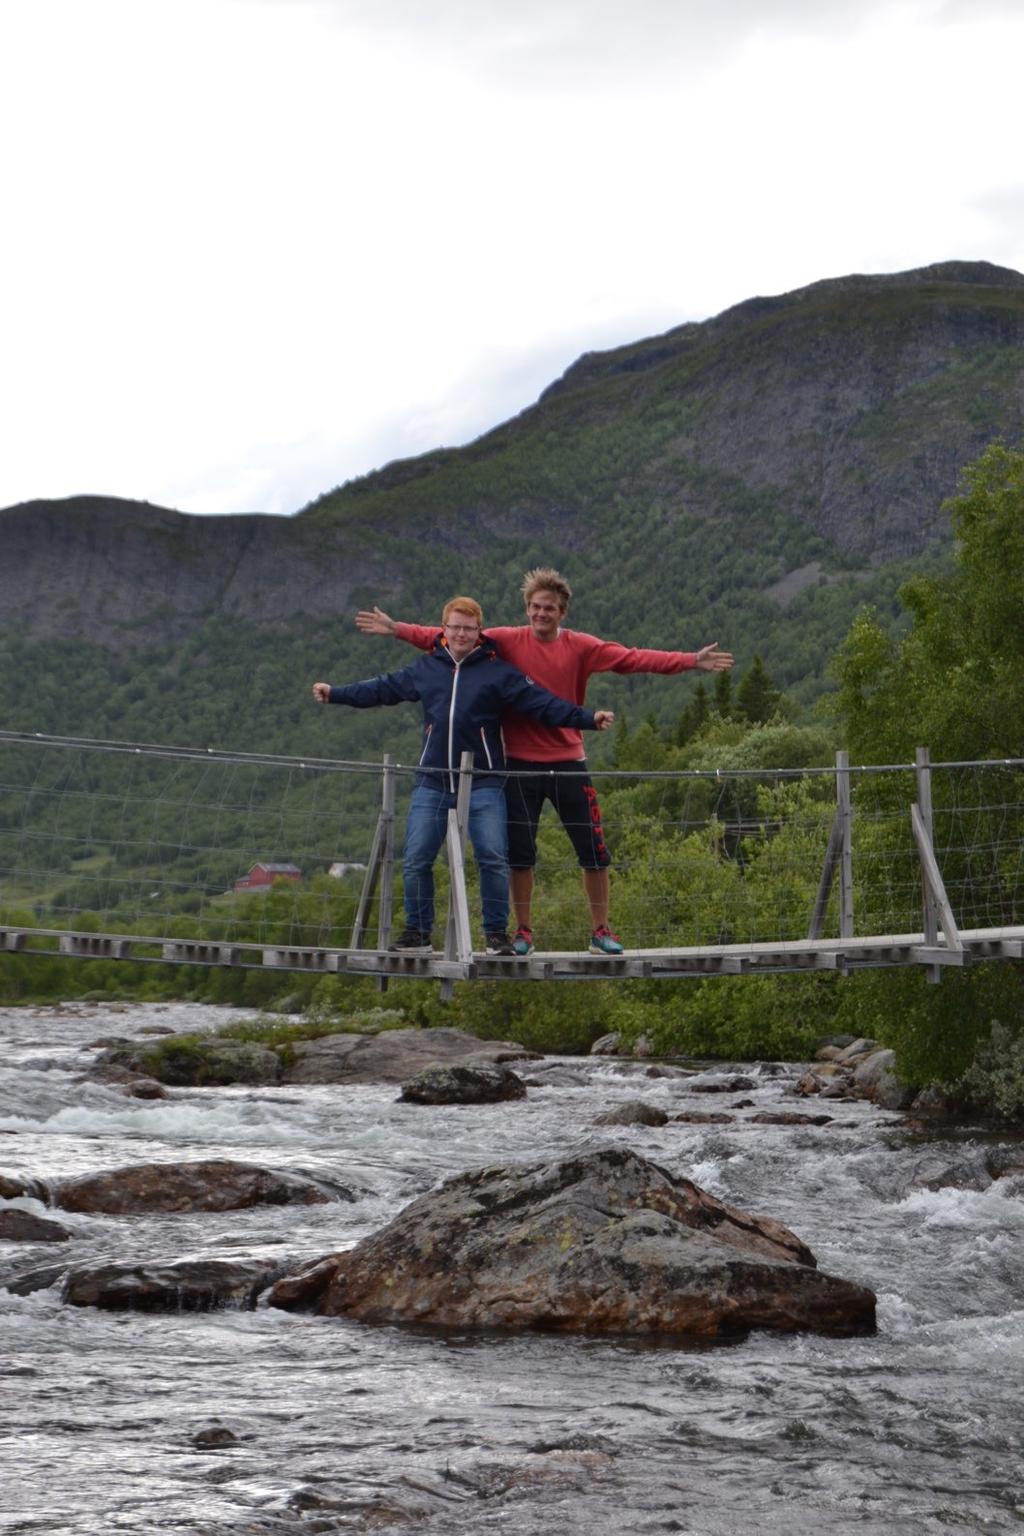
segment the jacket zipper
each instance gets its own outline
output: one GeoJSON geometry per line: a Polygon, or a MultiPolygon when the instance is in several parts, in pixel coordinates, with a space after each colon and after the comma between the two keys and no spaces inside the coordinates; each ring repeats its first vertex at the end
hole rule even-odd
{"type": "Polygon", "coordinates": [[[487,741],[484,727],[480,727],[480,733],[481,739],[489,770],[493,768],[493,762],[487,741]]]}
{"type": "Polygon", "coordinates": [[[448,733],[449,782],[451,794],[456,792],[453,757],[454,751],[454,725],[455,705],[460,673],[461,663],[453,660],[454,674],[449,710],[448,733]]]}

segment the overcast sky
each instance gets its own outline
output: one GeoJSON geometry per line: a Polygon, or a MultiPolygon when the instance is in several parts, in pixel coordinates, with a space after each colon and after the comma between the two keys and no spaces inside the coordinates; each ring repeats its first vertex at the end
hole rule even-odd
{"type": "Polygon", "coordinates": [[[1024,271],[1024,161],[1020,111],[1024,0],[320,0],[0,0],[0,297],[2,321],[0,504],[90,492],[132,497],[195,512],[295,511],[323,491],[396,458],[467,441],[525,407],[583,351],[631,341],[745,300],[851,272],[895,271],[950,258],[984,259],[1024,271]]]}

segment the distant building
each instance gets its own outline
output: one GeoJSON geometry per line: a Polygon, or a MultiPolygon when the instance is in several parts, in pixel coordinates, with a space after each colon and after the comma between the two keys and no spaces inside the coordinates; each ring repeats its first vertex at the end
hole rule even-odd
{"type": "Polygon", "coordinates": [[[351,872],[364,872],[367,867],[365,863],[350,861],[336,861],[329,866],[328,875],[333,878],[341,879],[351,872]]]}
{"type": "Polygon", "coordinates": [[[234,891],[268,887],[276,880],[282,879],[297,882],[302,880],[302,871],[292,863],[272,863],[258,862],[252,866],[248,874],[234,882],[234,891]]]}

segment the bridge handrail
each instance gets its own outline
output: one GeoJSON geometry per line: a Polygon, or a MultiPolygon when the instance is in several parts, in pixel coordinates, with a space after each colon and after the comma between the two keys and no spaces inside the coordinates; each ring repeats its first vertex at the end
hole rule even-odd
{"type": "MultiPolygon", "coordinates": [[[[124,953],[129,942],[113,925],[147,927],[167,898],[162,941],[179,958],[199,950],[233,955],[254,934],[253,947],[269,954],[336,953],[340,886],[311,884],[285,901],[281,881],[365,871],[348,950],[367,955],[388,951],[396,864],[396,780],[405,796],[420,765],[197,747],[1,729],[10,771],[0,772],[0,874],[5,888],[0,949],[19,949],[63,931],[74,954],[124,953]],[[276,883],[275,903],[243,911],[235,894],[276,883]],[[368,852],[350,852],[374,813],[369,797],[379,782],[378,819],[368,852]],[[79,913],[103,925],[104,943],[77,934],[79,913]],[[57,911],[69,926],[52,928],[57,911]]],[[[739,964],[736,944],[767,945],[771,956],[834,964],[837,943],[921,930],[908,959],[891,959],[908,944],[883,944],[889,958],[864,963],[918,963],[938,980],[940,966],[979,956],[978,943],[1018,944],[1024,885],[1024,758],[993,757],[933,762],[923,747],[912,762],[850,765],[844,750],[828,766],[590,769],[605,786],[603,820],[620,852],[622,902],[632,901],[628,930],[643,964],[658,968],[666,948],[739,964]],[[960,930],[984,935],[968,954],[960,930]]],[[[449,910],[444,966],[475,966],[464,869],[465,817],[448,832],[449,910]]],[[[545,882],[557,868],[555,913],[577,869],[544,849],[545,882]]],[[[467,753],[460,763],[460,800],[469,803],[474,759],[467,753]]],[[[556,916],[555,933],[564,943],[571,926],[556,916]]]]}
{"type": "MultiPolygon", "coordinates": [[[[304,755],[243,752],[228,748],[178,746],[0,729],[0,744],[18,744],[137,755],[184,761],[206,761],[355,773],[381,772],[381,761],[350,760],[304,755]]],[[[720,780],[726,778],[801,778],[836,775],[836,763],[794,768],[773,767],[694,769],[607,769],[593,766],[586,770],[590,776],[605,779],[684,780],[720,780]]],[[[931,761],[931,770],[979,768],[1024,768],[1024,758],[996,758],[931,761]]],[[[843,771],[862,775],[915,771],[917,762],[910,760],[892,763],[847,765],[843,771]]],[[[390,765],[396,773],[445,773],[445,769],[426,769],[415,763],[407,764],[391,761],[390,765]]],[[[521,776],[522,770],[507,770],[510,777],[521,776]]]]}

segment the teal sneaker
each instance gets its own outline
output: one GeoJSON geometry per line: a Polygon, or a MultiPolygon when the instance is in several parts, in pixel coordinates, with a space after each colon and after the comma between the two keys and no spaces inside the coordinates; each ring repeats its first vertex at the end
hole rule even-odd
{"type": "Polygon", "coordinates": [[[592,932],[589,949],[591,953],[596,954],[614,956],[622,954],[624,947],[618,938],[605,924],[592,932]]]}
{"type": "Polygon", "coordinates": [[[522,957],[527,956],[534,952],[533,934],[530,928],[520,925],[517,930],[513,939],[513,951],[515,955],[522,957]]]}

